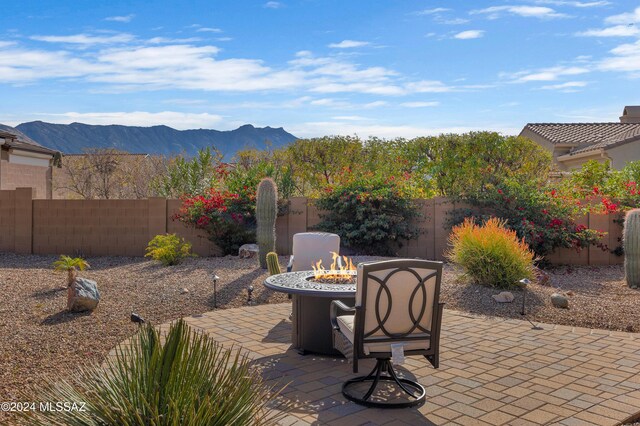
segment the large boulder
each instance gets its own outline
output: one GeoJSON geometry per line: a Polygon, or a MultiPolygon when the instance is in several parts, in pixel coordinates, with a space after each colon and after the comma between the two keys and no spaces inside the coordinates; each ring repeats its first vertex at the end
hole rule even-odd
{"type": "Polygon", "coordinates": [[[514,300],[514,296],[511,292],[507,292],[505,291],[491,297],[497,302],[500,303],[510,303],[514,300]]]}
{"type": "Polygon", "coordinates": [[[93,311],[97,306],[100,299],[100,294],[95,281],[83,278],[76,278],[73,283],[69,288],[67,304],[67,309],[72,312],[93,311]]]}
{"type": "Polygon", "coordinates": [[[243,244],[239,249],[239,255],[238,253],[239,258],[253,258],[257,256],[259,249],[257,244],[243,244]]]}
{"type": "Polygon", "coordinates": [[[551,301],[553,305],[557,308],[565,309],[569,308],[569,302],[568,298],[564,295],[559,293],[553,293],[551,296],[551,301]]]}

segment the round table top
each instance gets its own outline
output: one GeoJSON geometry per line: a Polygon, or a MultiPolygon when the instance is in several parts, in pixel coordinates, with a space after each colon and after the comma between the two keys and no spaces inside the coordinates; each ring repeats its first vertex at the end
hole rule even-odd
{"type": "MultiPolygon", "coordinates": [[[[320,297],[354,297],[356,290],[356,284],[319,283],[307,280],[314,275],[314,271],[297,271],[278,274],[267,277],[264,283],[267,288],[277,291],[286,293],[320,297]]],[[[349,273],[355,276],[356,270],[349,273]]]]}

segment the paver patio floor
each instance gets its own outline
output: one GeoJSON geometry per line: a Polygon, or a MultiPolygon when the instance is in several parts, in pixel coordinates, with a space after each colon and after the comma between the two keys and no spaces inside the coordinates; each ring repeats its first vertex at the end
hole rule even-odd
{"type": "MultiPolygon", "coordinates": [[[[444,314],[441,345],[440,368],[435,371],[423,357],[411,357],[397,370],[403,374],[415,378],[427,388],[427,401],[422,407],[396,410],[388,410],[365,408],[348,401],[341,395],[341,384],[354,376],[351,366],[345,359],[310,355],[299,355],[290,345],[291,325],[288,316],[291,309],[290,304],[264,305],[217,311],[186,318],[187,322],[206,331],[211,337],[226,346],[241,345],[270,384],[288,384],[281,397],[300,403],[281,423],[285,425],[326,424],[344,425],[421,424],[477,424],[502,425],[556,424],[571,425],[584,424],[613,425],[640,411],[640,334],[623,333],[541,324],[542,330],[535,330],[525,321],[485,318],[448,310],[444,314]]],[[[366,374],[374,366],[374,360],[363,360],[359,373],[366,374]]]]}

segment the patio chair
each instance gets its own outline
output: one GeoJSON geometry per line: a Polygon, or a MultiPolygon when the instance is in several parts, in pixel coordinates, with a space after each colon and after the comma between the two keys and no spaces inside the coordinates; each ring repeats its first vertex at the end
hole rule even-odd
{"type": "Polygon", "coordinates": [[[425,388],[416,381],[398,377],[391,364],[392,352],[399,352],[398,357],[418,355],[423,355],[435,368],[439,368],[439,344],[443,306],[439,299],[442,271],[442,262],[407,259],[399,259],[358,265],[355,307],[351,308],[339,301],[333,301],[330,308],[330,318],[333,329],[333,346],[353,363],[353,372],[358,373],[358,358],[376,358],[376,365],[368,375],[349,380],[342,386],[342,393],[348,399],[362,405],[383,408],[397,408],[413,406],[425,400],[425,388]],[[352,314],[338,316],[339,309],[352,314]],[[394,391],[389,395],[389,387],[395,387],[394,391]],[[388,386],[379,386],[381,382],[387,382],[388,386]]]}
{"type": "Polygon", "coordinates": [[[331,252],[339,253],[340,247],[340,238],[337,234],[320,232],[294,233],[293,240],[292,254],[287,268],[287,272],[291,272],[311,270],[313,265],[320,259],[324,267],[328,268],[333,261],[331,252]]]}

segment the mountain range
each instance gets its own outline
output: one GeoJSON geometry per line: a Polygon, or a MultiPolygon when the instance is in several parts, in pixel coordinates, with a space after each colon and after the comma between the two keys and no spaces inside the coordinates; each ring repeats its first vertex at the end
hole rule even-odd
{"type": "Polygon", "coordinates": [[[238,150],[250,148],[264,149],[268,141],[275,148],[291,143],[298,138],[282,129],[268,127],[258,128],[248,124],[231,131],[221,131],[209,129],[178,130],[163,125],[148,127],[113,125],[91,125],[75,122],[67,125],[34,121],[20,124],[14,128],[41,145],[67,154],[82,153],[88,148],[112,148],[133,153],[168,155],[184,154],[189,156],[206,147],[215,147],[229,160],[238,150]]]}

